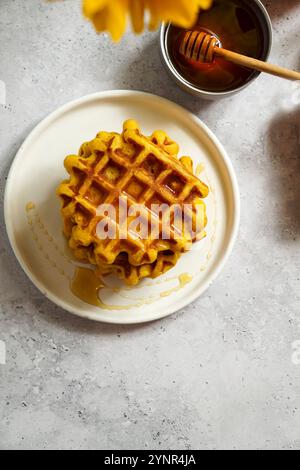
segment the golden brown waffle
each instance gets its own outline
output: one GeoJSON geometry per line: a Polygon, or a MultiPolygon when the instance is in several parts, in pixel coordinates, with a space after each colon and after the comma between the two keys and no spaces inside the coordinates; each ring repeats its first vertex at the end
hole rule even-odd
{"type": "Polygon", "coordinates": [[[193,165],[190,157],[183,157],[179,160],[177,156],[179,150],[178,145],[162,131],[155,131],[149,139],[142,135],[136,122],[131,120],[124,122],[123,134],[100,132],[95,139],[82,145],[78,155],[72,155],[66,158],[65,166],[71,178],[60,185],[58,193],[63,202],[62,212],[65,224],[65,233],[69,240],[70,246],[77,258],[116,272],[126,280],[147,277],[155,277],[160,269],[164,272],[177,262],[180,254],[188,249],[192,241],[203,237],[206,223],[205,205],[203,200],[208,194],[209,188],[193,174],[193,165]],[[140,215],[146,222],[151,214],[156,234],[155,238],[139,236],[130,232],[130,224],[137,216],[128,217],[128,227],[124,239],[121,239],[121,225],[116,223],[116,239],[101,240],[97,236],[97,227],[103,216],[96,211],[101,204],[112,204],[118,216],[119,198],[127,201],[129,208],[139,204],[141,209],[140,215]],[[181,207],[190,204],[189,218],[194,232],[200,219],[196,236],[185,228],[179,237],[174,219],[171,219],[170,239],[164,239],[164,215],[160,214],[153,217],[153,213],[150,209],[153,204],[165,204],[169,207],[177,203],[181,207]]]}

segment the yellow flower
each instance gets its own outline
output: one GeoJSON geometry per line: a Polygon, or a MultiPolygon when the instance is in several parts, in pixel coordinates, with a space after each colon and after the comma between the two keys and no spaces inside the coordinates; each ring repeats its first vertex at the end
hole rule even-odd
{"type": "Polygon", "coordinates": [[[191,27],[196,21],[198,12],[200,8],[207,9],[211,6],[213,0],[83,0],[83,11],[85,16],[93,22],[95,29],[99,32],[108,31],[111,35],[114,41],[119,41],[125,31],[126,27],[127,14],[130,15],[134,31],[138,33],[142,32],[144,28],[144,19],[146,10],[150,12],[150,21],[149,25],[150,29],[156,28],[161,21],[171,22],[179,26],[187,28],[191,27]]]}

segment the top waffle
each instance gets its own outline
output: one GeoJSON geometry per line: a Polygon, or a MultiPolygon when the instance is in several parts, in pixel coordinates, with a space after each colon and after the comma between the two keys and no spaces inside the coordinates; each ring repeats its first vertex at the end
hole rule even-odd
{"type": "Polygon", "coordinates": [[[66,158],[65,167],[71,178],[60,185],[58,193],[63,202],[62,211],[65,223],[65,232],[73,249],[82,248],[89,251],[96,265],[112,265],[120,254],[127,254],[129,265],[136,266],[154,263],[157,259],[159,253],[165,254],[180,253],[186,251],[194,240],[203,237],[206,224],[206,215],[204,199],[209,193],[209,188],[193,174],[192,162],[189,157],[183,157],[180,161],[177,156],[179,148],[163,131],[154,132],[149,138],[142,135],[136,121],[125,121],[122,134],[101,132],[93,140],[82,145],[78,155],[72,155],[66,158]],[[162,208],[175,206],[185,208],[185,217],[179,231],[175,215],[165,212],[152,210],[158,205],[162,208]],[[114,237],[106,239],[99,238],[97,228],[101,221],[107,221],[115,228],[114,237]],[[151,219],[151,234],[139,233],[131,227],[144,220],[143,227],[147,226],[151,219]],[[113,221],[111,213],[98,210],[108,204],[115,209],[116,217],[113,221]],[[126,220],[122,220],[121,205],[127,205],[126,220]],[[169,222],[169,232],[165,233],[166,216],[169,222]],[[129,211],[138,205],[139,213],[129,211]]]}

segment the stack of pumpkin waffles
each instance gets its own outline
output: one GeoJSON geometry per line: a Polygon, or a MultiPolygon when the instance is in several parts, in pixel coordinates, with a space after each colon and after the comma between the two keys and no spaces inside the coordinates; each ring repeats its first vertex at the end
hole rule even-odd
{"type": "Polygon", "coordinates": [[[70,177],[59,186],[58,194],[62,202],[62,213],[64,221],[64,231],[76,259],[96,266],[100,275],[108,275],[114,273],[129,285],[136,285],[144,278],[156,278],[175,266],[182,254],[190,249],[192,244],[204,237],[207,221],[205,204],[203,200],[209,193],[208,187],[193,174],[193,163],[190,157],[178,157],[179,146],[162,131],[156,131],[149,137],[143,136],[136,121],[128,120],[124,124],[122,133],[100,132],[95,139],[82,145],[78,155],[68,156],[65,160],[65,167],[70,177]]]}

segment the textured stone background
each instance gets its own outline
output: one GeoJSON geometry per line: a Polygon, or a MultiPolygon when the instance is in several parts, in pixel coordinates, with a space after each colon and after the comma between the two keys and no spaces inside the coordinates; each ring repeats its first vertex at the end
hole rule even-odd
{"type": "MultiPolygon", "coordinates": [[[[292,362],[293,342],[300,339],[300,257],[300,87],[269,76],[261,77],[242,94],[221,103],[208,103],[196,100],[178,89],[169,79],[160,62],[156,34],[146,34],[138,38],[128,34],[119,46],[112,46],[107,37],[98,37],[80,15],[77,0],[48,5],[41,0],[0,0],[0,79],[7,84],[7,106],[0,108],[0,338],[7,345],[7,365],[0,368],[0,449],[88,449],[99,448],[112,449],[279,448],[300,449],[300,366],[292,362]],[[29,282],[15,260],[6,237],[2,211],[5,180],[14,155],[26,135],[47,114],[65,102],[91,92],[119,88],[145,90],[174,100],[200,116],[225,144],[234,164],[240,184],[242,201],[242,215],[240,235],[234,252],[222,275],[202,298],[179,313],[162,321],[138,327],[122,327],[91,323],[67,314],[47,301],[29,282]]],[[[298,0],[268,0],[267,4],[274,23],[275,37],[272,61],[300,69],[299,35],[300,31],[300,6],[298,0]]]]}

